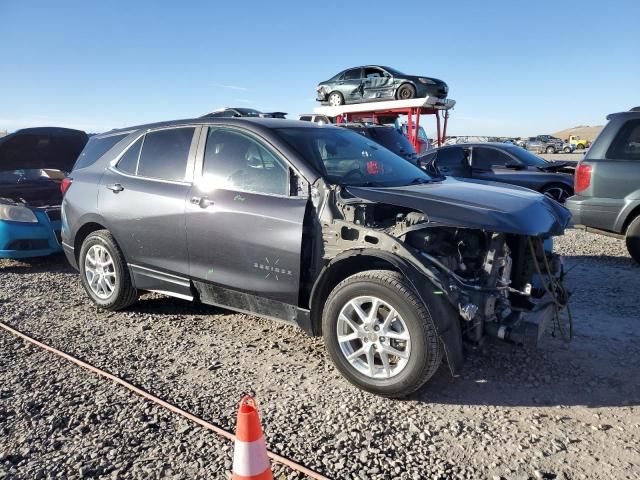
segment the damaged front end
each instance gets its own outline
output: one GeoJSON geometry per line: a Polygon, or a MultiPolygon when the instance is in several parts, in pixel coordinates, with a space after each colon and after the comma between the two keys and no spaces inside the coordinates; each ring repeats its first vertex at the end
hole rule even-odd
{"type": "Polygon", "coordinates": [[[389,261],[410,280],[427,305],[446,302],[431,315],[444,346],[450,368],[455,375],[462,365],[462,341],[478,346],[487,336],[518,344],[536,345],[547,325],[558,317],[567,304],[569,295],[563,284],[562,259],[551,251],[551,237],[562,233],[571,218],[564,208],[544,196],[518,188],[483,186],[448,179],[438,184],[393,188],[327,187],[319,197],[324,197],[323,205],[318,206],[323,235],[323,255],[325,264],[360,255],[389,261]]]}

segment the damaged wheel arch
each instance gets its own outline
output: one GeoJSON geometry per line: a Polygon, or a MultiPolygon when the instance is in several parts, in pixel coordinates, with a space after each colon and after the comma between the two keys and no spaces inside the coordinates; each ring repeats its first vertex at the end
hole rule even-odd
{"type": "Polygon", "coordinates": [[[371,248],[359,248],[344,251],[332,259],[321,271],[313,287],[310,298],[310,306],[312,335],[317,336],[322,334],[322,315],[324,304],[332,290],[345,279],[357,273],[367,270],[389,270],[401,273],[409,282],[431,316],[437,333],[443,344],[448,364],[452,374],[456,375],[462,367],[463,361],[462,338],[460,331],[460,326],[457,313],[440,287],[424,276],[417,266],[393,253],[371,248]]]}

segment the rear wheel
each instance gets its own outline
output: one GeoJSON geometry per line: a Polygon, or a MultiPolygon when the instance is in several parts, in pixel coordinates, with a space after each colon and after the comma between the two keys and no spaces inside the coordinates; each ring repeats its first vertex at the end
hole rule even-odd
{"type": "Polygon", "coordinates": [[[383,270],[372,270],[353,275],[336,286],[327,299],[323,314],[323,334],[326,347],[335,365],[346,379],[363,390],[389,397],[403,397],[417,390],[435,373],[442,361],[443,350],[430,313],[404,277],[396,272],[383,270]]]}
{"type": "Polygon", "coordinates": [[[343,95],[339,92],[331,92],[328,97],[328,101],[331,106],[340,106],[344,104],[344,99],[343,95]]]}
{"type": "Polygon", "coordinates": [[[563,148],[564,153],[571,153],[571,148],[569,147],[564,147],[564,150],[563,148]]]}
{"type": "Polygon", "coordinates": [[[627,229],[625,237],[626,244],[628,251],[631,256],[636,262],[640,263],[640,214],[630,223],[627,229]]]}
{"type": "Polygon", "coordinates": [[[411,84],[402,84],[395,95],[398,100],[406,100],[410,99],[415,98],[416,94],[415,86],[414,88],[411,84]]]}
{"type": "Polygon", "coordinates": [[[82,243],[79,259],[79,266],[82,284],[90,297],[98,306],[108,310],[120,310],[132,304],[137,300],[138,294],[134,287],[122,253],[109,231],[105,230],[98,230],[88,235],[82,243]]]}
{"type": "Polygon", "coordinates": [[[543,194],[555,200],[559,203],[565,203],[566,199],[573,195],[573,190],[567,186],[558,184],[552,184],[544,187],[541,191],[543,194]]]}
{"type": "Polygon", "coordinates": [[[552,154],[556,153],[556,151],[554,147],[552,146],[548,146],[546,149],[546,153],[548,154],[552,154]]]}
{"type": "Polygon", "coordinates": [[[585,149],[585,145],[581,143],[578,143],[576,146],[577,149],[579,150],[583,150],[585,149]]]}

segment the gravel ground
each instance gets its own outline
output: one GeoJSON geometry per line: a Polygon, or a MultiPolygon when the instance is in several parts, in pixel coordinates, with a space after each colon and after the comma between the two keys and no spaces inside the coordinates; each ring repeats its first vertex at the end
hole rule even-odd
{"type": "MultiPolygon", "coordinates": [[[[539,350],[531,351],[491,342],[468,355],[462,378],[452,379],[444,366],[423,389],[406,401],[382,399],[356,390],[333,369],[320,340],[309,338],[291,326],[157,295],[148,295],[124,313],[101,312],[89,303],[76,275],[60,256],[32,264],[0,260],[0,319],[52,345],[122,377],[228,430],[233,428],[237,403],[245,392],[256,392],[269,448],[335,479],[505,478],[510,479],[640,478],[640,335],[637,301],[640,287],[640,268],[631,261],[621,241],[571,230],[555,244],[567,258],[576,336],[570,345],[548,334],[539,350]]],[[[0,332],[0,478],[226,478],[230,467],[230,443],[158,408],[122,388],[0,332]]],[[[279,466],[278,477],[298,478],[296,474],[279,466]]]]}

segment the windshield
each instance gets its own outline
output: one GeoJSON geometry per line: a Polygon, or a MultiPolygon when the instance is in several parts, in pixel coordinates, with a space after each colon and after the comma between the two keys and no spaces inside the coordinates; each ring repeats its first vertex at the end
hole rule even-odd
{"type": "Polygon", "coordinates": [[[406,76],[405,74],[395,69],[388,67],[382,67],[386,70],[392,75],[395,76],[406,76]]]}
{"type": "Polygon", "coordinates": [[[342,185],[391,187],[427,182],[432,178],[416,166],[366,137],[352,131],[335,127],[302,128],[301,127],[275,129],[277,134],[317,168],[329,183],[342,185]]]}
{"type": "Polygon", "coordinates": [[[548,166],[549,162],[525,149],[519,147],[508,150],[512,153],[515,154],[518,159],[522,162],[528,166],[543,167],[548,166]]]}

